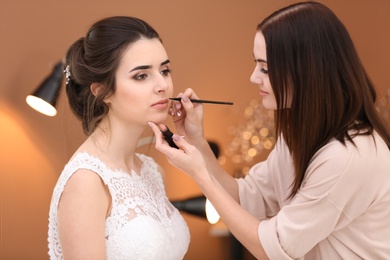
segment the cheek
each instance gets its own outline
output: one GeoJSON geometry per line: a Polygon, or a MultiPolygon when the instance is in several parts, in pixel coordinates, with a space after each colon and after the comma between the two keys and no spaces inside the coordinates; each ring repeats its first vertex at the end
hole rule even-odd
{"type": "Polygon", "coordinates": [[[171,77],[168,81],[169,88],[166,90],[168,96],[170,97],[172,96],[174,91],[174,87],[173,82],[171,77]]]}
{"type": "Polygon", "coordinates": [[[116,94],[117,98],[121,100],[123,102],[130,102],[138,99],[137,94],[137,92],[129,91],[129,89],[126,90],[122,89],[120,90],[118,90],[116,94]]]}
{"type": "Polygon", "coordinates": [[[269,92],[269,96],[267,97],[266,104],[263,105],[265,105],[267,109],[274,110],[278,109],[277,108],[277,104],[274,92],[273,91],[272,87],[269,81],[269,79],[264,83],[266,83],[268,94],[269,92]]]}
{"type": "Polygon", "coordinates": [[[270,80],[268,76],[267,76],[263,78],[263,85],[267,91],[267,92],[272,93],[273,96],[273,91],[272,86],[270,82],[270,80]]]}
{"type": "Polygon", "coordinates": [[[128,84],[117,84],[117,87],[114,95],[115,97],[117,102],[122,106],[131,106],[140,101],[145,99],[144,95],[142,91],[139,91],[142,89],[141,86],[136,86],[126,83],[128,84]]]}

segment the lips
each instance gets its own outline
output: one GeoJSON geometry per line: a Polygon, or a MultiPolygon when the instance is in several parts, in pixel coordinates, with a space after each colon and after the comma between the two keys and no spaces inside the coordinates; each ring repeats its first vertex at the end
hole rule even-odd
{"type": "Polygon", "coordinates": [[[157,102],[152,104],[151,106],[157,109],[158,109],[162,110],[167,108],[168,106],[168,101],[170,100],[166,99],[162,99],[164,100],[161,100],[157,102]]]}
{"type": "Polygon", "coordinates": [[[260,89],[260,94],[261,96],[265,96],[269,94],[268,92],[261,90],[260,89]]]}

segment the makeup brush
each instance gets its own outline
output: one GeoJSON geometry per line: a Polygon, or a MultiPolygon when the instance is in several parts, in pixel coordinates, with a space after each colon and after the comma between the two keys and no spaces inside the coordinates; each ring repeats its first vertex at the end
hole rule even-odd
{"type": "MultiPolygon", "coordinates": [[[[193,99],[190,99],[191,102],[196,103],[205,103],[212,104],[229,105],[233,105],[233,102],[216,101],[210,100],[193,99]]],[[[170,100],[179,101],[182,99],[180,98],[169,98],[170,100]]]]}

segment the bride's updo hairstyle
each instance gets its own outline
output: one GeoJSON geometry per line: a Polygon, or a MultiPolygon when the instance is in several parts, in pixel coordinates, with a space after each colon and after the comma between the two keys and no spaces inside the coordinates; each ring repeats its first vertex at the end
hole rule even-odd
{"type": "Polygon", "coordinates": [[[88,31],[85,37],[79,39],[71,45],[66,54],[65,61],[66,92],[68,97],[69,104],[73,113],[81,120],[83,129],[86,135],[90,135],[95,129],[101,120],[108,112],[108,106],[105,104],[104,99],[114,93],[116,84],[115,79],[115,73],[118,67],[124,51],[133,43],[141,39],[152,39],[156,38],[161,40],[157,32],[148,24],[142,20],[132,17],[116,16],[101,20],[93,24],[88,31]],[[100,83],[102,87],[96,96],[91,92],[91,83],[100,83]]]}

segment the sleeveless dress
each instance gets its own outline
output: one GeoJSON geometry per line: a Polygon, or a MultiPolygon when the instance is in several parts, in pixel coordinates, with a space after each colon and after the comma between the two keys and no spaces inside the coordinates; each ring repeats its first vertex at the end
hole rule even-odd
{"type": "Polygon", "coordinates": [[[179,212],[169,201],[166,195],[162,178],[153,159],[141,154],[137,154],[143,163],[139,175],[135,173],[130,174],[119,170],[113,170],[107,167],[101,160],[83,152],[75,155],[66,165],[58,180],[53,192],[49,214],[48,243],[50,259],[63,259],[58,230],[57,215],[58,206],[61,195],[68,180],[77,169],[88,169],[98,174],[108,188],[112,199],[111,212],[110,216],[106,218],[105,230],[106,248],[106,260],[145,259],[171,260],[182,259],[187,251],[190,239],[189,229],[179,212]]]}

